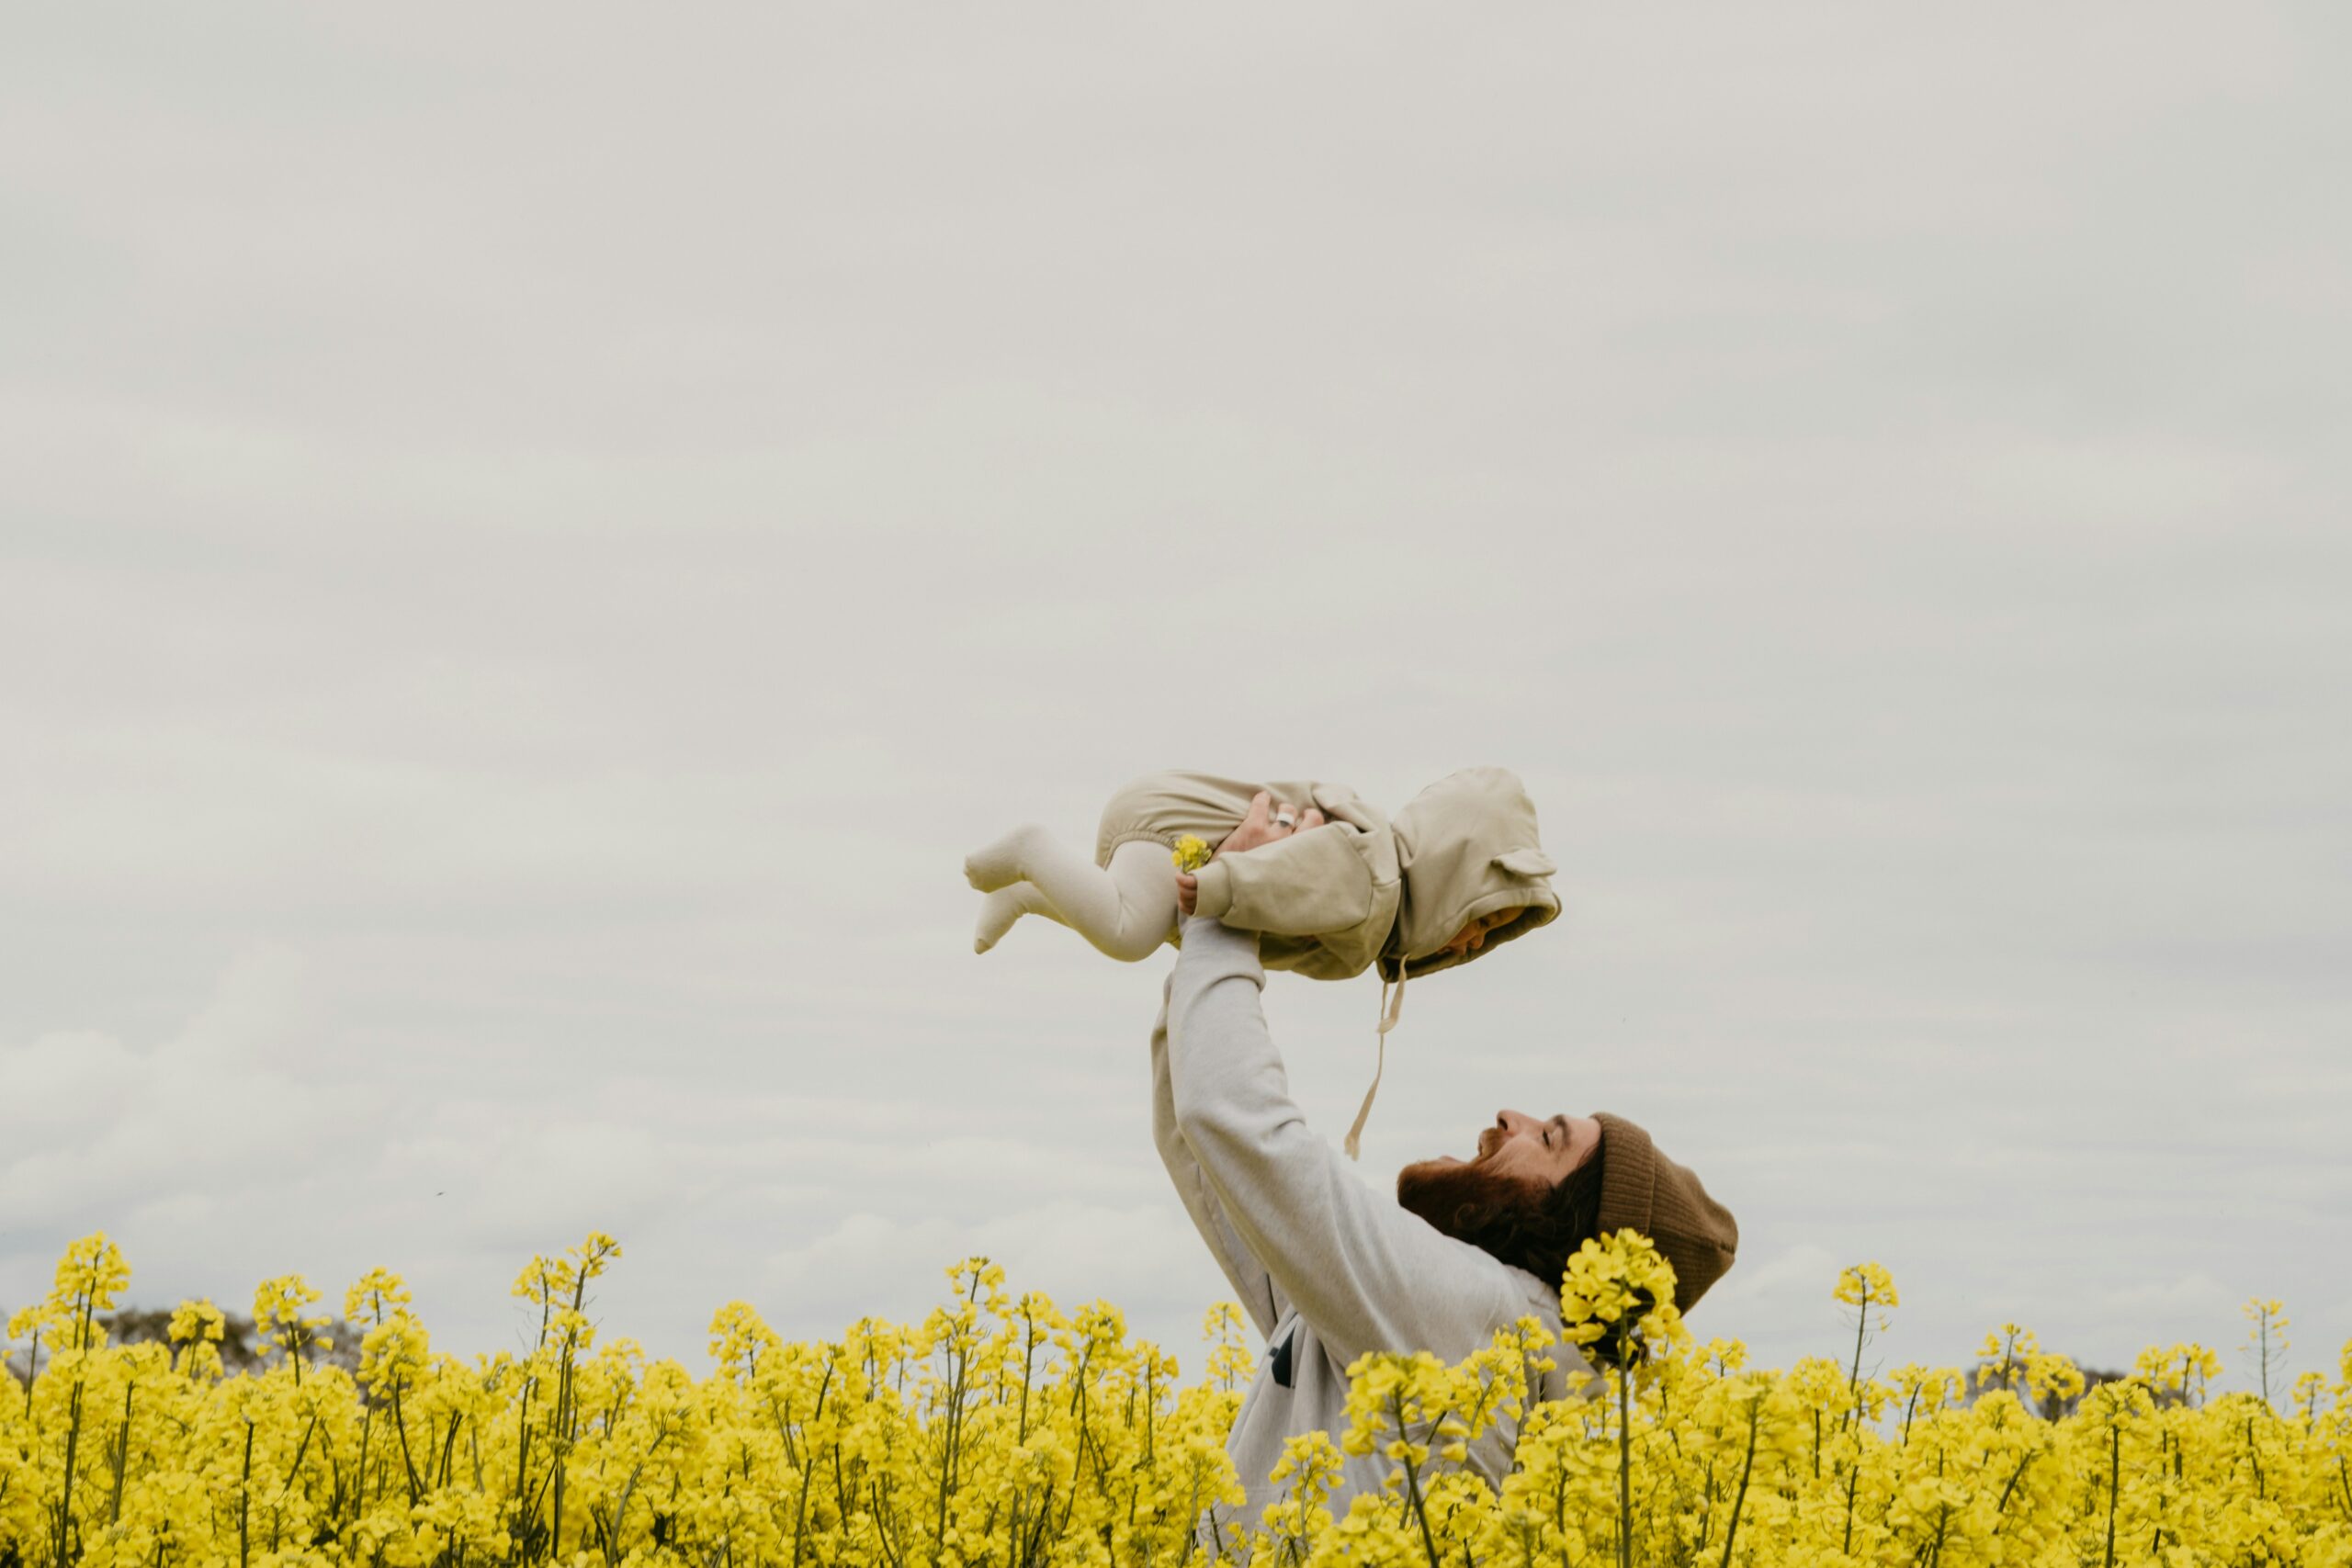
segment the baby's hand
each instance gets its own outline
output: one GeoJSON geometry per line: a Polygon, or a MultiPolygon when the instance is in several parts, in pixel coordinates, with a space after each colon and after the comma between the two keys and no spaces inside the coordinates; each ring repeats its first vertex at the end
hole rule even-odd
{"type": "MultiPolygon", "coordinates": [[[[1295,827],[1276,819],[1292,816],[1294,808],[1291,803],[1273,803],[1268,791],[1256,794],[1242,822],[1218,845],[1216,854],[1241,853],[1324,824],[1327,818],[1319,809],[1310,807],[1296,817],[1295,827]]],[[[1195,914],[1198,882],[1194,875],[1180,872],[1177,877],[1179,908],[1186,918],[1195,914]]]]}

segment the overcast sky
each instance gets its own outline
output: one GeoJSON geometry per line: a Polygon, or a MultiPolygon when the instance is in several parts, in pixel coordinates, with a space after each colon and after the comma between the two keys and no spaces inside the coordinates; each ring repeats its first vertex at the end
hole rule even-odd
{"type": "MultiPolygon", "coordinates": [[[[1775,6],[1669,18],[1605,7],[1348,6],[1257,7],[51,7],[10,18],[0,91],[0,1314],[39,1294],[69,1238],[107,1229],[149,1305],[300,1270],[331,1295],[374,1265],[405,1272],[441,1348],[514,1345],[522,1265],[601,1227],[624,1243],[600,1321],[699,1368],[713,1311],[741,1297],[794,1337],[924,1311],[969,1252],[1070,1305],[1106,1296],[1197,1371],[1201,1313],[1224,1293],[1149,1145],[1147,1038],[1170,954],[1125,966],[1034,920],[978,958],[960,856],[1023,819],[1085,842],[1114,787],[1160,766],[1343,781],[1387,807],[1463,765],[1515,767],[1535,797],[1567,908],[1545,932],[1413,990],[1363,1149],[1366,1179],[1470,1142],[1499,1106],[1632,1116],[1737,1212],[1740,1262],[1693,1320],[1776,1362],[1838,1348],[1838,1267],[1883,1260],[1905,1298],[1883,1360],[1962,1361],[2006,1318],[2094,1365],[2175,1338],[2236,1349],[2248,1295],[2286,1298],[2296,1368],[2330,1368],[2352,1328],[2352,111],[2340,6],[1775,6]]],[[[1337,1139],[1371,1071],[1377,985],[1273,977],[1266,1005],[1308,1118],[1337,1139]]]]}

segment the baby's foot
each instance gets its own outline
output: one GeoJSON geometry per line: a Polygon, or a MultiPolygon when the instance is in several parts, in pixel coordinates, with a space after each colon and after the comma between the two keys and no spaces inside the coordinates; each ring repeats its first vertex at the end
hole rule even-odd
{"type": "Polygon", "coordinates": [[[964,865],[968,884],[977,891],[991,894],[1024,880],[1024,863],[1027,848],[1044,829],[1033,825],[1024,825],[967,856],[964,865]]]}
{"type": "Polygon", "coordinates": [[[1023,914],[1035,912],[1036,888],[1025,882],[1017,882],[1012,886],[990,892],[985,899],[976,928],[975,953],[988,953],[1023,914]]]}

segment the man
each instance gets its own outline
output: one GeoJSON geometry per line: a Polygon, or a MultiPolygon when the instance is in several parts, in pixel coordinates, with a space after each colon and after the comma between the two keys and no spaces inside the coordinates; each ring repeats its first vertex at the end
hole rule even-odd
{"type": "MultiPolygon", "coordinates": [[[[1678,1303],[1687,1311],[1734,1260],[1736,1224],[1688,1169],[1660,1156],[1642,1129],[1615,1116],[1534,1118],[1506,1109],[1479,1135],[1474,1161],[1442,1157],[1406,1166],[1393,1203],[1367,1188],[1336,1150],[1304,1124],[1259,1003],[1264,978],[1255,936],[1193,915],[1184,886],[1182,943],[1152,1037],[1156,1144],[1184,1205],[1271,1348],[1234,1422],[1227,1447],[1249,1498],[1239,1516],[1219,1515],[1220,1527],[1252,1526],[1277,1491],[1268,1480],[1288,1438],[1315,1428],[1344,1434],[1348,1365],[1367,1350],[1430,1351],[1451,1363],[1488,1344],[1496,1331],[1531,1314],[1556,1336],[1561,1330],[1558,1289],[1567,1258],[1586,1237],[1630,1227],[1646,1234],[1676,1268],[1678,1303]]],[[[1262,795],[1216,852],[1234,855],[1320,824],[1262,795]]],[[[1471,1463],[1497,1486],[1509,1468],[1512,1436],[1498,1424],[1470,1448],[1471,1463]]],[[[1379,1489],[1388,1463],[1379,1454],[1349,1460],[1331,1506],[1341,1512],[1356,1491],[1379,1489]]],[[[1564,1397],[1579,1361],[1564,1347],[1541,1394],[1564,1397]]]]}

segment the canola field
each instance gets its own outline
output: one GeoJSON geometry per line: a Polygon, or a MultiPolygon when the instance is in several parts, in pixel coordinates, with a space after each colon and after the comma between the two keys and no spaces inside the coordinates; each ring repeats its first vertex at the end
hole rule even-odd
{"type": "MultiPolygon", "coordinates": [[[[533,1350],[465,1359],[435,1352],[398,1277],[377,1270],[348,1288],[343,1316],[364,1334],[355,1371],[323,1359],[320,1294],[296,1276],[263,1283],[253,1314],[272,1351],[255,1371],[225,1372],[218,1307],[184,1303],[164,1341],[109,1345],[105,1325],[130,1272],[103,1235],[69,1248],[50,1296],[9,1319],[9,1350],[31,1381],[0,1380],[0,1567],[391,1564],[959,1565],[1250,1563],[1464,1565],[1806,1564],[2352,1564],[2352,1346],[2335,1371],[2251,1393],[2208,1393],[2221,1359],[2199,1345],[2149,1349],[2130,1375],[2098,1382],[2006,1325],[1969,1371],[1906,1366],[1876,1376],[1866,1346],[1900,1301],[1875,1264],[1848,1269],[1835,1288],[1852,1335],[1849,1350],[1773,1372],[1752,1367],[1738,1343],[1693,1340],[1671,1307],[1671,1269],[1631,1233],[1585,1247],[1562,1281],[1566,1336],[1599,1371],[1573,1398],[1525,1406],[1531,1370],[1548,1358],[1580,1365],[1531,1318],[1454,1367],[1425,1356],[1368,1356],[1356,1365],[1348,1430],[1295,1443],[1276,1473],[1281,1498],[1253,1517],[1198,1522],[1241,1502],[1223,1439],[1252,1371],[1238,1308],[1211,1311],[1204,1375],[1187,1383],[1170,1354],[1128,1336],[1118,1310],[1100,1302],[1066,1314],[1039,1294],[1008,1295],[1000,1269],[976,1258],[951,1269],[945,1302],[917,1325],[861,1320],[835,1341],[786,1342],[740,1302],[716,1314],[707,1377],[597,1332],[583,1310],[620,1248],[605,1235],[526,1268],[515,1288],[538,1325],[533,1350]],[[1342,1451],[1387,1457],[1387,1488],[1329,1506],[1342,1451]],[[1498,1488],[1465,1468],[1465,1442],[1498,1421],[1516,1447],[1498,1488]]],[[[2249,1303],[2255,1378],[2267,1385],[2287,1346],[2278,1303],[2249,1303]]]]}

